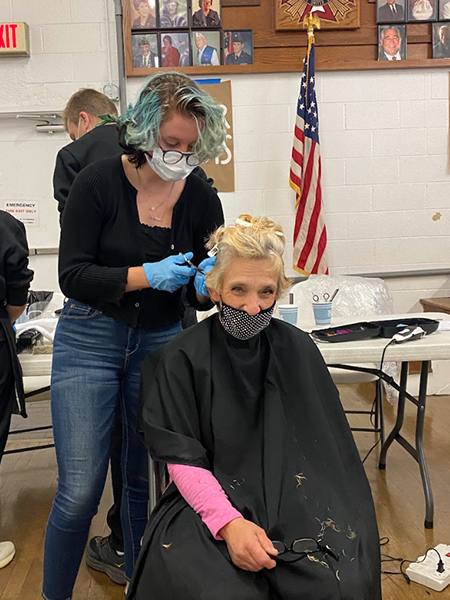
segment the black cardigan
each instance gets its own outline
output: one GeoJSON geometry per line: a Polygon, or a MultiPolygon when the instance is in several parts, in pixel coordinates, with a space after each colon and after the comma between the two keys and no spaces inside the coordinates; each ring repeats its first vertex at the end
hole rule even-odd
{"type": "Polygon", "coordinates": [[[72,185],[76,177],[81,170],[88,165],[94,162],[123,153],[123,149],[119,146],[119,138],[118,129],[115,124],[98,126],[75,141],[70,143],[59,151],[57,155],[53,179],[54,196],[58,203],[58,210],[60,214],[60,220],[62,220],[62,216],[69,194],[72,185]]]}
{"type": "MultiPolygon", "coordinates": [[[[28,247],[24,225],[7,212],[0,210],[0,344],[6,344],[9,349],[11,360],[10,364],[1,364],[0,369],[7,371],[11,369],[14,380],[14,387],[11,392],[14,396],[16,401],[14,412],[19,412],[26,417],[24,395],[21,368],[16,354],[15,341],[15,335],[5,305],[21,306],[26,303],[29,285],[33,277],[33,271],[28,268],[28,247]]],[[[4,390],[0,390],[0,400],[6,407],[11,399],[4,397],[4,390]]]]}
{"type": "Polygon", "coordinates": [[[0,210],[0,305],[9,304],[15,306],[21,306],[26,303],[29,284],[33,277],[33,271],[28,268],[28,247],[24,225],[7,212],[0,210]]]}
{"type": "MultiPolygon", "coordinates": [[[[128,268],[142,265],[145,261],[144,237],[140,225],[136,202],[136,190],[130,183],[125,174],[120,155],[97,162],[83,169],[73,183],[63,217],[59,257],[59,277],[61,289],[66,296],[86,303],[128,326],[151,329],[169,326],[182,318],[181,289],[171,293],[150,289],[125,293],[128,268]]],[[[211,232],[225,221],[220,200],[211,186],[192,173],[187,179],[185,187],[173,211],[170,247],[170,254],[193,251],[196,265],[206,257],[205,240],[211,232]]],[[[212,307],[211,302],[201,305],[197,302],[192,280],[187,287],[187,296],[190,304],[201,311],[212,307]]]]}

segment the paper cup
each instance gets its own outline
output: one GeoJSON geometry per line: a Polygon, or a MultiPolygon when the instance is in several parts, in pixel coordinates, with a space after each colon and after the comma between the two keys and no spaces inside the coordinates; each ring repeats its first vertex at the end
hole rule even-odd
{"type": "Polygon", "coordinates": [[[325,302],[321,303],[313,302],[312,304],[314,316],[315,324],[319,326],[329,326],[331,323],[332,302],[325,302]]]}
{"type": "Polygon", "coordinates": [[[284,305],[279,305],[278,307],[279,315],[281,319],[294,325],[298,324],[297,323],[298,313],[298,305],[293,305],[288,304],[284,305]]]}

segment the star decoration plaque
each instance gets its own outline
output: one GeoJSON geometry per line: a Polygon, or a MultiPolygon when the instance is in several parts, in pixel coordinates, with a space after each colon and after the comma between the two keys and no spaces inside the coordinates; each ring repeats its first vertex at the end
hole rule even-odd
{"type": "Polygon", "coordinates": [[[320,18],[321,24],[321,29],[354,29],[360,27],[359,4],[359,0],[277,0],[276,5],[276,30],[298,30],[303,29],[303,20],[310,14],[316,15],[320,18]]]}

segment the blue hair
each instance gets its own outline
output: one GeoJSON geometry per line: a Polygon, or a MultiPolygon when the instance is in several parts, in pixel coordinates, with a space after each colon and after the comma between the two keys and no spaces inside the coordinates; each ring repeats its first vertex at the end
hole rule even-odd
{"type": "Polygon", "coordinates": [[[151,150],[157,145],[159,138],[161,125],[168,116],[174,112],[196,120],[198,129],[198,137],[194,150],[199,157],[201,161],[217,157],[222,153],[225,140],[225,128],[222,110],[216,101],[208,94],[199,88],[195,82],[187,76],[176,72],[166,72],[152,76],[143,88],[135,105],[129,108],[119,120],[121,132],[121,143],[127,154],[132,155],[132,160],[138,166],[144,162],[144,152],[151,150]]]}

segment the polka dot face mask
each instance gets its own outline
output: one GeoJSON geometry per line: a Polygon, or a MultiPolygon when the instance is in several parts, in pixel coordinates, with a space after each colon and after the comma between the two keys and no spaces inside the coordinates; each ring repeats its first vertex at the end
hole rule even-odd
{"type": "Polygon", "coordinates": [[[255,315],[250,315],[245,311],[234,308],[226,304],[222,301],[219,313],[220,322],[227,333],[240,340],[247,340],[255,336],[268,326],[272,318],[275,306],[275,303],[270,307],[261,311],[255,315]]]}

